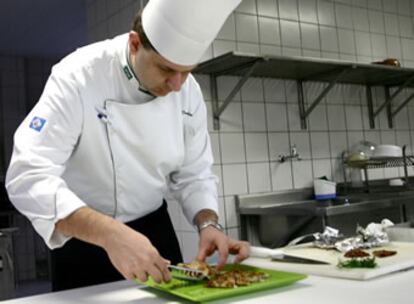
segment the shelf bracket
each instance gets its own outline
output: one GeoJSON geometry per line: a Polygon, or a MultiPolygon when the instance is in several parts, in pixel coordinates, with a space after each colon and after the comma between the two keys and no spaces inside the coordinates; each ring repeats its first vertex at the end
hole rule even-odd
{"type": "MultiPolygon", "coordinates": [[[[390,129],[393,128],[393,122],[391,114],[392,107],[392,103],[390,101],[386,106],[386,112],[387,116],[388,126],[390,129]]],[[[385,86],[387,87],[384,87],[385,94],[386,100],[392,99],[390,93],[389,87],[385,86]]]]}
{"type": "Polygon", "coordinates": [[[298,101],[301,120],[301,126],[302,130],[307,128],[306,124],[306,120],[307,118],[314,109],[320,102],[329,92],[342,76],[348,72],[352,67],[347,67],[342,69],[336,74],[336,75],[322,91],[319,95],[312,103],[308,108],[309,109],[305,110],[304,99],[303,89],[302,82],[300,79],[298,82],[298,101]]]}
{"type": "Polygon", "coordinates": [[[214,121],[213,124],[214,130],[220,130],[220,124],[219,122],[220,116],[232,100],[237,93],[242,87],[254,71],[255,69],[262,60],[259,59],[252,62],[247,68],[245,73],[238,82],[226,98],[221,106],[219,106],[217,86],[217,75],[210,75],[211,85],[213,116],[214,121]]]}
{"type": "Polygon", "coordinates": [[[385,101],[386,102],[382,103],[374,113],[374,117],[376,117],[387,105],[391,104],[392,100],[401,93],[401,91],[409,85],[414,79],[414,75],[413,75],[410,77],[400,86],[398,88],[393,94],[388,96],[385,101]]]}
{"type": "Polygon", "coordinates": [[[402,108],[406,106],[414,97],[414,93],[412,93],[409,97],[404,100],[397,108],[397,109],[392,112],[391,115],[393,117],[402,110],[402,108]]]}
{"type": "Polygon", "coordinates": [[[369,121],[370,129],[374,129],[375,127],[375,122],[374,111],[372,95],[372,87],[370,86],[366,86],[366,95],[368,110],[369,121]]]}

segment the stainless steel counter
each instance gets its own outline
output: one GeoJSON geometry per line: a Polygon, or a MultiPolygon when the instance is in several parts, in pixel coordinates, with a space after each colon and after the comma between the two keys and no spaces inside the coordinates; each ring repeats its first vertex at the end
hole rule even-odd
{"type": "Polygon", "coordinates": [[[383,218],[388,218],[397,223],[408,221],[407,208],[414,206],[414,191],[410,191],[386,193],[365,193],[351,194],[347,196],[339,196],[335,199],[319,201],[312,198],[313,194],[312,188],[285,192],[256,195],[236,196],[236,203],[241,229],[241,238],[249,240],[254,244],[272,247],[279,247],[285,245],[288,240],[301,234],[322,231],[325,226],[338,226],[346,235],[354,232],[357,224],[363,225],[371,221],[379,221],[383,218]],[[276,239],[272,244],[272,237],[276,239]],[[280,240],[276,240],[279,236],[280,240]]]}

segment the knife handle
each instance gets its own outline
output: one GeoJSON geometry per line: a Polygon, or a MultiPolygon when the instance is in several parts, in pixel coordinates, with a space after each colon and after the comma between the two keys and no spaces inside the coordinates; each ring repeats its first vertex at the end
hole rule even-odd
{"type": "Polygon", "coordinates": [[[250,257],[267,258],[269,258],[273,256],[283,255],[283,250],[281,249],[272,249],[264,247],[252,246],[250,248],[250,257]]]}

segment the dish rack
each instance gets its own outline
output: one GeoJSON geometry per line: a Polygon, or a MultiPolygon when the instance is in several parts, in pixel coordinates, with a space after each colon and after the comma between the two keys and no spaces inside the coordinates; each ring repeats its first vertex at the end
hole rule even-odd
{"type": "Polygon", "coordinates": [[[343,172],[344,180],[345,185],[349,186],[350,181],[347,180],[347,176],[346,171],[348,168],[359,169],[363,170],[364,176],[365,191],[370,193],[370,185],[368,171],[370,169],[402,167],[404,168],[404,187],[409,188],[408,167],[410,166],[414,166],[414,155],[406,155],[406,145],[404,145],[402,149],[402,157],[387,157],[375,158],[359,160],[346,160],[346,152],[342,153],[343,172]]]}

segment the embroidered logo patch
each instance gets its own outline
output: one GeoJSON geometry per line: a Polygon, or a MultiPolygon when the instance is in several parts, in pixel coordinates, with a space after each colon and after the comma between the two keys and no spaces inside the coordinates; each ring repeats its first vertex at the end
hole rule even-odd
{"type": "Polygon", "coordinates": [[[133,77],[131,72],[128,67],[129,66],[125,66],[124,65],[123,70],[125,74],[128,79],[129,80],[133,78],[131,77],[133,77]]]}
{"type": "Polygon", "coordinates": [[[31,128],[39,132],[41,131],[46,122],[46,119],[45,119],[35,116],[32,120],[29,126],[31,128]]]}

